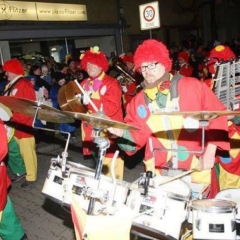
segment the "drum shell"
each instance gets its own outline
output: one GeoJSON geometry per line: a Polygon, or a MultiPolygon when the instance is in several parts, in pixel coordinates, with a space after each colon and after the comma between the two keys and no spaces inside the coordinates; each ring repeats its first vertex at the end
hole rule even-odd
{"type": "Polygon", "coordinates": [[[47,176],[44,183],[42,190],[42,193],[48,198],[49,198],[55,202],[59,203],[60,205],[63,201],[64,191],[64,183],[65,179],[62,176],[62,172],[60,167],[51,165],[49,170],[48,171],[47,176]]]}
{"type": "MultiPolygon", "coordinates": [[[[187,184],[184,181],[178,180],[161,186],[157,188],[149,187],[148,190],[148,194],[145,196],[141,194],[142,191],[135,186],[132,186],[130,193],[127,199],[127,204],[135,213],[135,217],[133,221],[133,225],[139,228],[146,229],[155,233],[157,232],[160,234],[169,236],[172,239],[179,239],[181,228],[183,223],[186,219],[187,215],[187,205],[190,199],[191,192],[187,184]],[[146,211],[146,214],[143,213],[146,211]]],[[[162,180],[167,178],[162,176],[162,180]]]]}
{"type": "Polygon", "coordinates": [[[231,201],[212,199],[206,199],[202,200],[198,200],[192,201],[191,205],[192,213],[193,237],[194,240],[200,239],[217,240],[236,239],[236,226],[235,222],[236,218],[236,204],[231,201]]]}

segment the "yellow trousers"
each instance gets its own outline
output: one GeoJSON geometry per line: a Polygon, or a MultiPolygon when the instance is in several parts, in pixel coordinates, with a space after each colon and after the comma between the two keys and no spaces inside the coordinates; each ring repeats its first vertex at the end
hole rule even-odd
{"type": "Polygon", "coordinates": [[[35,138],[33,137],[29,137],[31,138],[24,138],[20,139],[16,138],[17,141],[19,145],[20,150],[26,169],[26,180],[29,181],[36,181],[37,177],[37,160],[36,151],[35,138]]]}
{"type": "Polygon", "coordinates": [[[222,190],[232,188],[240,188],[240,176],[233,174],[230,173],[226,171],[220,166],[220,171],[219,180],[220,190],[222,190]]]}

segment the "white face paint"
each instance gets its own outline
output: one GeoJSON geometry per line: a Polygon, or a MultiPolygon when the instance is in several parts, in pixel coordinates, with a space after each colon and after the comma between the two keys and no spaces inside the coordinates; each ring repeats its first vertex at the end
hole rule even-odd
{"type": "Polygon", "coordinates": [[[185,129],[189,132],[195,132],[198,128],[199,130],[200,123],[199,125],[199,121],[190,117],[188,117],[184,119],[184,125],[183,123],[184,129],[185,129]]]}

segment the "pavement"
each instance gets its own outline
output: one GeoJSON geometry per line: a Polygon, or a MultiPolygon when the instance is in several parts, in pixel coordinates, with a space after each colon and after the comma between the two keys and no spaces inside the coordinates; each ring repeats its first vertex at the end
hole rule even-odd
{"type": "MultiPolygon", "coordinates": [[[[36,148],[38,161],[38,178],[36,183],[29,188],[20,188],[24,180],[17,183],[13,183],[9,194],[16,212],[28,237],[28,240],[75,240],[74,229],[70,213],[65,210],[57,203],[48,198],[41,193],[51,162],[51,158],[55,158],[59,155],[61,155],[65,148],[66,142],[60,134],[55,134],[45,131],[40,131],[37,135],[42,137],[38,140],[36,148]]],[[[68,154],[67,160],[80,163],[95,170],[95,164],[92,159],[84,160],[82,154],[81,145],[80,132],[76,132],[76,138],[70,140],[69,145],[67,150],[68,154]]],[[[139,178],[144,169],[140,154],[126,160],[125,165],[124,180],[128,182],[132,182],[139,178]]]]}

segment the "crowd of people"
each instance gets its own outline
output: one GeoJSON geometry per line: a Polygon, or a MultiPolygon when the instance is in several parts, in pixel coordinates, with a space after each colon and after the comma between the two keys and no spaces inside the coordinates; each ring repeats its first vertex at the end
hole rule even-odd
{"type": "MultiPolygon", "coordinates": [[[[112,120],[126,123],[138,128],[139,130],[120,129],[115,127],[110,127],[104,132],[109,140],[109,145],[103,157],[102,173],[110,176],[111,162],[116,150],[120,151],[115,163],[115,175],[119,180],[124,178],[124,156],[134,154],[144,148],[143,161],[145,165],[145,171],[150,171],[152,176],[163,174],[168,174],[168,170],[185,171],[196,167],[200,170],[192,174],[192,181],[210,185],[209,198],[214,197],[218,191],[228,187],[229,175],[234,179],[234,187],[240,187],[239,175],[238,158],[234,159],[231,153],[231,143],[229,133],[229,121],[237,127],[235,119],[228,120],[227,116],[220,116],[210,121],[206,129],[206,141],[204,145],[204,152],[200,154],[202,145],[201,128],[199,121],[183,116],[167,116],[159,113],[166,111],[223,111],[227,110],[211,89],[206,83],[215,74],[216,68],[211,69],[204,61],[208,57],[224,61],[231,60],[236,56],[228,46],[220,45],[216,46],[207,54],[202,48],[194,52],[185,48],[177,52],[171,51],[160,41],[149,39],[138,46],[135,52],[109,58],[97,47],[91,48],[81,55],[79,61],[75,61],[71,56],[67,56],[64,63],[56,63],[53,57],[49,57],[45,64],[38,65],[16,59],[12,59],[5,62],[2,67],[3,72],[0,87],[1,95],[25,98],[34,101],[38,100],[51,107],[61,110],[58,100],[58,94],[61,87],[76,79],[84,90],[79,97],[79,102],[84,105],[88,114],[96,114],[99,110],[112,120]],[[225,184],[219,184],[219,180],[224,180],[225,184]],[[220,168],[220,175],[216,168],[220,168]],[[230,161],[225,161],[227,156],[230,161]],[[169,151],[161,151],[165,148],[169,151]]],[[[26,178],[20,187],[25,188],[33,186],[37,178],[37,164],[36,147],[34,131],[32,127],[33,117],[27,116],[23,113],[13,112],[12,120],[4,123],[11,126],[14,130],[14,134],[8,140],[5,133],[1,135],[3,153],[0,154],[0,169],[5,173],[0,176],[0,191],[4,191],[4,198],[0,203],[0,223],[5,221],[4,214],[9,208],[10,200],[7,196],[7,190],[11,182],[7,176],[4,161],[9,167],[13,175],[11,181],[16,182],[26,178]]],[[[93,127],[88,121],[81,121],[81,131],[84,157],[91,156],[97,163],[98,159],[98,150],[93,138],[93,127]]],[[[76,125],[63,123],[59,126],[61,131],[70,132],[73,138],[76,125]]],[[[1,233],[14,224],[9,222],[8,226],[0,224],[0,237],[4,239],[11,239],[1,233]]],[[[25,239],[26,235],[18,223],[19,235],[16,239],[25,239]]],[[[36,125],[43,127],[47,122],[38,120],[36,125]]],[[[0,131],[4,125],[0,121],[0,131]]],[[[211,67],[215,66],[211,59],[211,67]]]]}

